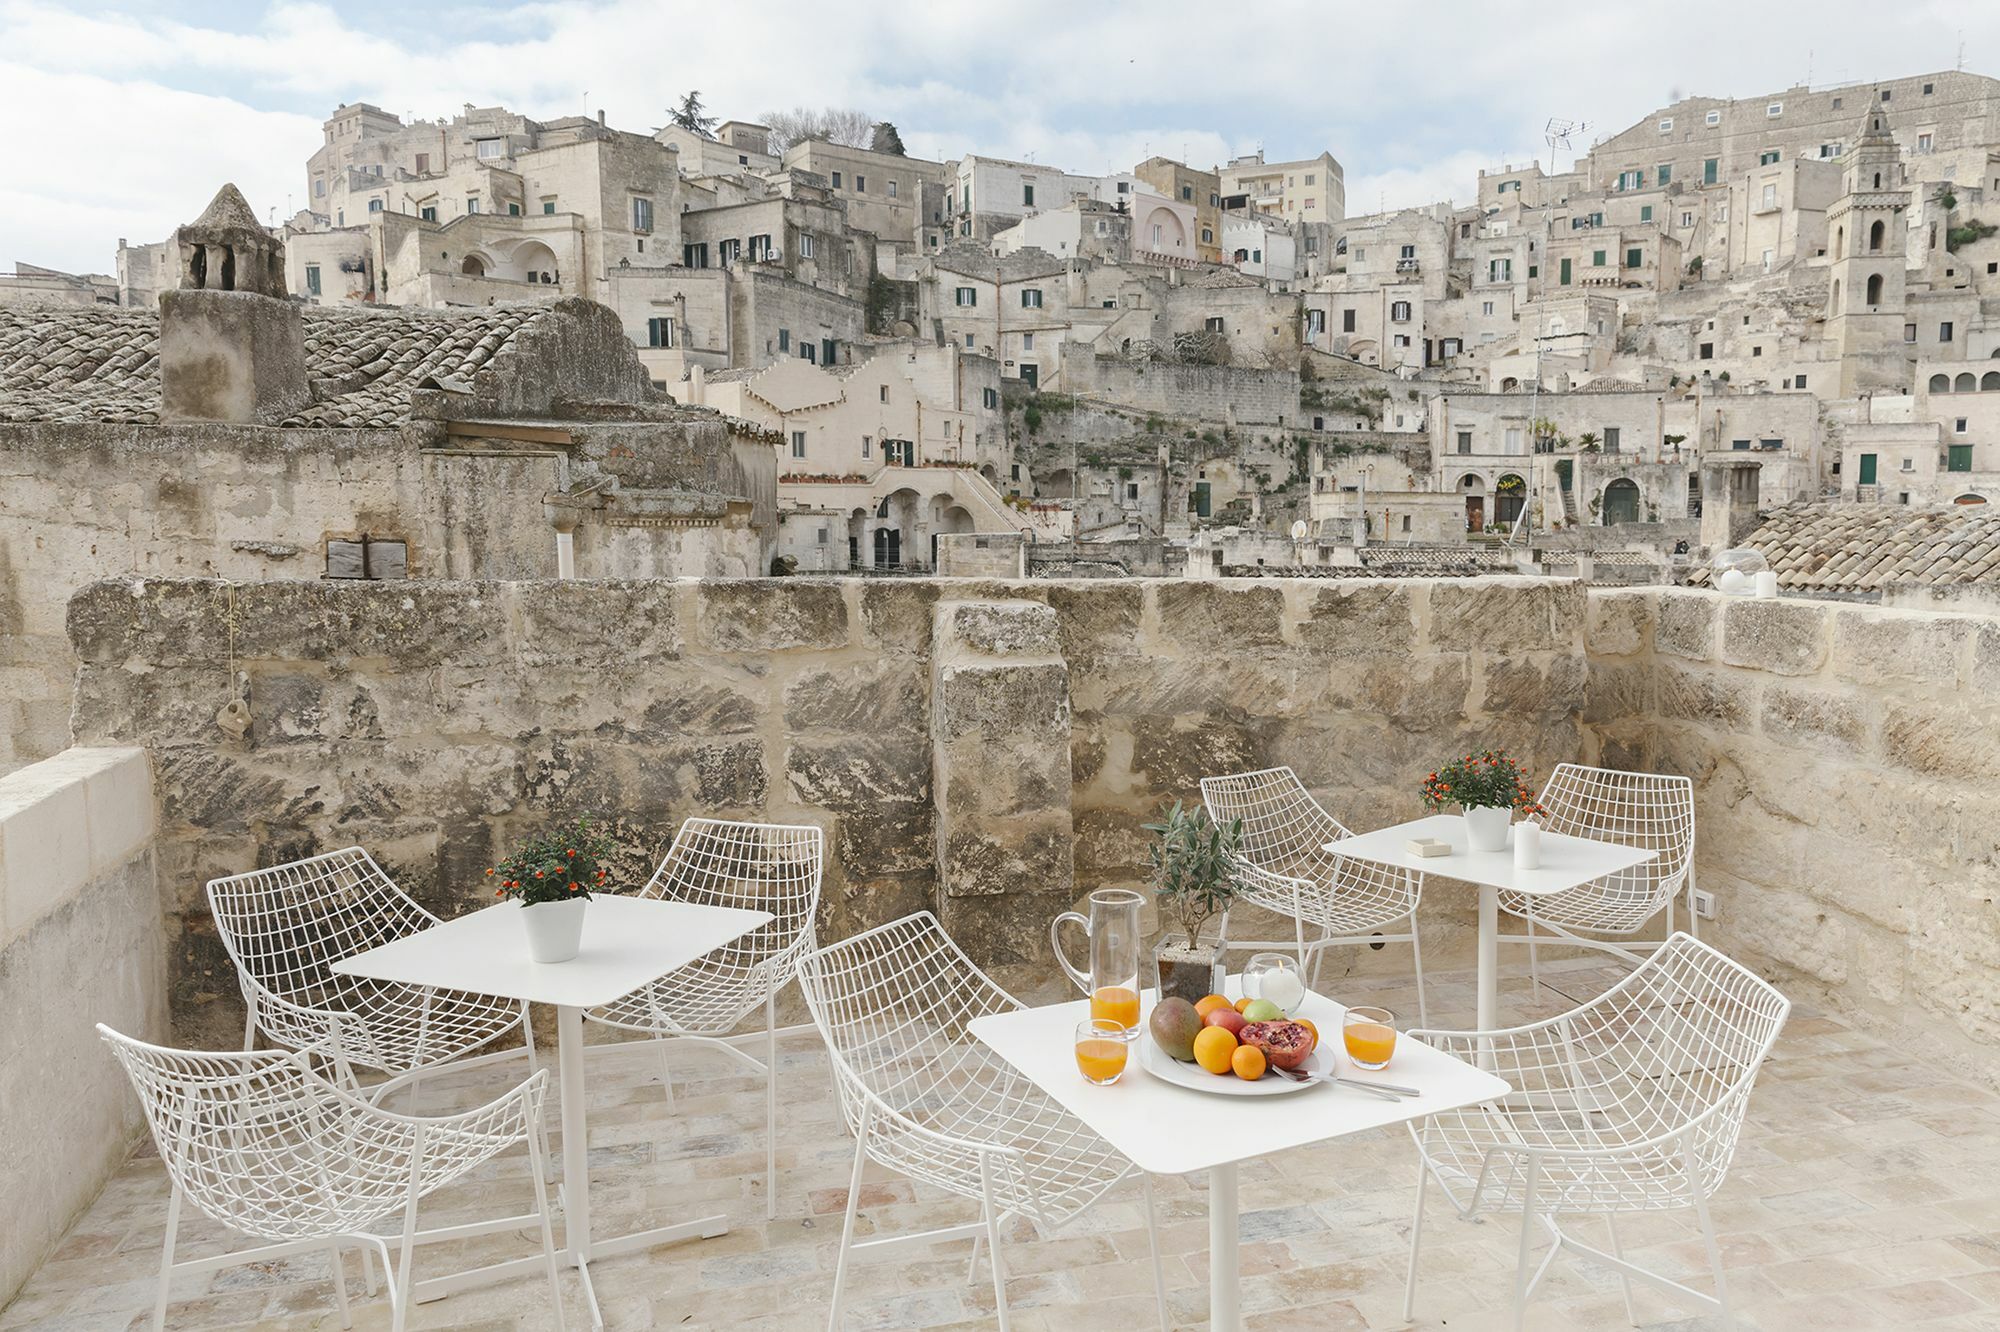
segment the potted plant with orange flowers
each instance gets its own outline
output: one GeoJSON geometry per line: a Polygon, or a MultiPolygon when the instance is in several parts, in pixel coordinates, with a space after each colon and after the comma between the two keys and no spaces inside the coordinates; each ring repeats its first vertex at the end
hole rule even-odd
{"type": "Polygon", "coordinates": [[[1422,794],[1427,807],[1435,811],[1449,804],[1458,804],[1464,816],[1469,851],[1504,851],[1513,814],[1517,810],[1532,815],[1544,812],[1530,791],[1526,772],[1503,751],[1487,751],[1448,762],[1426,777],[1422,794]]]}
{"type": "Polygon", "coordinates": [[[532,960],[541,964],[569,961],[578,954],[585,909],[593,890],[605,889],[608,873],[602,862],[612,849],[612,840],[589,816],[584,816],[528,839],[486,874],[497,883],[495,895],[518,902],[532,960]]]}

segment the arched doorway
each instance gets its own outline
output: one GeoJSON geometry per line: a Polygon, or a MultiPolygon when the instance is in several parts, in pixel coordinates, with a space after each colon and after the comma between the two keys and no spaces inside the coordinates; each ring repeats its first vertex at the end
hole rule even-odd
{"type": "Polygon", "coordinates": [[[1883,279],[1881,274],[1868,276],[1866,290],[1866,304],[1872,307],[1881,304],[1883,289],[1883,279]]]}
{"type": "Polygon", "coordinates": [[[461,274],[474,277],[485,277],[488,271],[487,263],[482,257],[476,254],[467,254],[462,261],[460,269],[461,274]]]}
{"type": "Polygon", "coordinates": [[[1518,474],[1510,473],[1501,476],[1495,486],[1493,502],[1493,519],[1495,523],[1511,525],[1517,522],[1524,508],[1526,497],[1526,487],[1524,479],[1518,474]]]}
{"type": "Polygon", "coordinates": [[[1639,490],[1636,484],[1628,479],[1620,478],[1609,483],[1605,489],[1602,504],[1602,521],[1605,526],[1639,522],[1639,490]]]}
{"type": "MultiPolygon", "coordinates": [[[[1881,220],[1877,220],[1872,223],[1869,233],[1869,248],[1871,252],[1878,252],[1882,249],[1885,237],[1885,223],[1881,220]]],[[[1880,179],[1878,175],[1877,180],[1878,188],[1880,179]]]]}
{"type": "Polygon", "coordinates": [[[539,241],[529,241],[518,247],[510,258],[509,276],[522,281],[547,285],[555,284],[557,265],[556,256],[550,247],[539,241]]]}
{"type": "Polygon", "coordinates": [[[1486,496],[1484,479],[1477,474],[1468,473],[1460,479],[1459,487],[1464,496],[1464,507],[1467,532],[1477,532],[1483,530],[1485,523],[1486,496]]]}

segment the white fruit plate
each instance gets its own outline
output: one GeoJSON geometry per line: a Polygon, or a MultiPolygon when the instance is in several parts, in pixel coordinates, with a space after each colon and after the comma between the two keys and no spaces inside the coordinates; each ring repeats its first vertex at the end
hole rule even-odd
{"type": "MultiPolygon", "coordinates": [[[[1142,1047],[1141,1064],[1150,1075],[1165,1082],[1212,1095],[1251,1097],[1280,1095],[1307,1090],[1319,1083],[1293,1081],[1272,1070],[1253,1082],[1245,1080],[1232,1073],[1220,1075],[1211,1074],[1195,1063],[1183,1063],[1170,1057],[1152,1040],[1149,1032],[1142,1032],[1134,1042],[1142,1047]]],[[[1322,1074],[1331,1071],[1324,1048],[1316,1048],[1300,1068],[1301,1073],[1322,1074]]]]}

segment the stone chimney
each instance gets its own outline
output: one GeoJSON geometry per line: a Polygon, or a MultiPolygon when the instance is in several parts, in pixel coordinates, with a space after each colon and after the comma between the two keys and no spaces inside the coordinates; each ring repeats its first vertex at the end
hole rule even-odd
{"type": "Polygon", "coordinates": [[[1723,550],[1735,547],[1757,523],[1760,463],[1753,459],[1711,454],[1701,460],[1702,506],[1700,540],[1711,557],[1723,550]]]}
{"type": "Polygon", "coordinates": [[[216,421],[250,423],[279,417],[309,400],[300,309],[287,295],[283,245],[263,226],[234,184],[225,184],[199,219],[176,230],[174,240],[180,267],[177,289],[162,294],[160,346],[163,421],[216,421]]]}

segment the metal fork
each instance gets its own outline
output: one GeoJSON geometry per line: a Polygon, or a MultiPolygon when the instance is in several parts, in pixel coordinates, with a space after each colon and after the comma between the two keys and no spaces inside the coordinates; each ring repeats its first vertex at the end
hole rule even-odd
{"type": "Polygon", "coordinates": [[[1280,1068],[1273,1066],[1272,1071],[1289,1080],[1302,1083],[1329,1082],[1370,1092],[1389,1100],[1399,1100],[1422,1095],[1422,1090],[1393,1084],[1375,1084],[1324,1073],[1318,1074],[1280,1068]]]}

